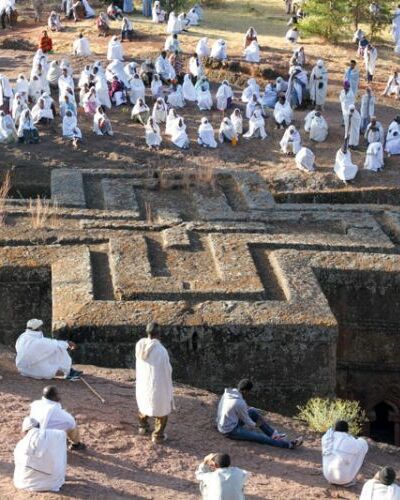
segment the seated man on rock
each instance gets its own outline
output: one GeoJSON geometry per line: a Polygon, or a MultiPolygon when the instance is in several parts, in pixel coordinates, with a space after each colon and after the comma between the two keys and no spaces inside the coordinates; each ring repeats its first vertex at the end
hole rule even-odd
{"type": "Polygon", "coordinates": [[[42,398],[31,403],[30,418],[36,420],[39,424],[40,428],[53,429],[65,431],[67,437],[71,444],[70,447],[71,450],[82,450],[86,449],[85,444],[80,441],[80,437],[76,422],[73,416],[63,409],[60,402],[61,400],[56,387],[54,386],[47,386],[43,389],[42,398]]]}
{"type": "Polygon", "coordinates": [[[15,464],[14,475],[14,484],[16,488],[31,491],[47,491],[58,492],[65,482],[65,478],[67,461],[67,443],[65,431],[47,428],[48,421],[44,421],[42,426],[34,419],[27,417],[23,420],[22,429],[24,436],[17,444],[14,451],[14,460],[15,464]]]}
{"type": "Polygon", "coordinates": [[[359,500],[400,500],[400,487],[395,482],[396,474],[393,468],[385,466],[371,479],[364,484],[359,500]]]}
{"type": "Polygon", "coordinates": [[[288,449],[294,449],[302,445],[304,439],[300,437],[292,441],[285,440],[285,434],[281,434],[270,426],[262,417],[257,409],[248,407],[246,400],[250,392],[253,387],[253,383],[247,379],[243,379],[239,383],[237,388],[227,388],[224,393],[219,403],[217,418],[217,425],[218,431],[226,437],[232,439],[250,441],[288,449]],[[257,426],[261,432],[256,431],[257,426]]]}
{"type": "Polygon", "coordinates": [[[325,478],[329,483],[343,486],[348,487],[355,485],[355,479],[363,463],[366,454],[368,450],[368,443],[362,438],[355,438],[349,434],[349,427],[346,421],[340,420],[335,423],[335,426],[327,431],[322,438],[322,452],[323,474],[325,478]]]}
{"type": "Polygon", "coordinates": [[[203,461],[199,466],[196,472],[196,478],[200,483],[200,491],[204,500],[218,499],[221,500],[244,500],[244,486],[246,482],[248,474],[246,471],[237,467],[231,466],[231,460],[229,454],[217,454],[211,453],[205,457],[203,461]]]}
{"type": "Polygon", "coordinates": [[[42,330],[43,321],[39,319],[32,319],[28,321],[26,331],[19,336],[16,343],[16,367],[21,375],[38,379],[49,379],[54,378],[59,371],[63,373],[66,379],[71,380],[77,380],[83,372],[72,369],[72,361],[70,356],[67,351],[68,349],[72,350],[76,348],[76,343],[69,341],[63,341],[44,337],[42,330]]]}

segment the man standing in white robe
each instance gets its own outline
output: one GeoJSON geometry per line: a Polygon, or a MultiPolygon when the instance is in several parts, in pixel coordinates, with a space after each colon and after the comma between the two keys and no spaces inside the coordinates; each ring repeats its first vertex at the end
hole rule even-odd
{"type": "Polygon", "coordinates": [[[165,431],[169,415],[174,408],[173,396],[172,373],[172,369],[169,358],[168,352],[159,340],[160,332],[160,328],[158,324],[154,323],[149,323],[146,328],[147,338],[143,338],[137,342],[135,350],[136,358],[136,397],[139,413],[139,434],[144,435],[150,434],[149,417],[155,417],[155,427],[152,437],[153,443],[161,443],[165,441],[167,437],[165,431]]]}
{"type": "Polygon", "coordinates": [[[360,112],[362,121],[361,126],[361,131],[364,132],[368,124],[371,120],[375,113],[375,97],[370,86],[366,88],[365,94],[362,95],[361,100],[360,112]]]}
{"type": "Polygon", "coordinates": [[[200,490],[203,500],[245,500],[244,488],[248,475],[247,471],[231,466],[231,460],[229,454],[215,454],[213,453],[206,456],[196,471],[196,478],[200,483],[200,490]]]}
{"type": "Polygon", "coordinates": [[[351,89],[349,81],[345,81],[343,87],[343,88],[340,94],[340,100],[343,118],[344,120],[345,115],[348,113],[349,107],[355,103],[355,96],[352,90],[351,89]]]}
{"type": "Polygon", "coordinates": [[[385,466],[378,472],[377,472],[373,479],[368,480],[363,486],[359,500],[400,500],[400,487],[395,482],[396,474],[393,468],[385,466]]]}
{"type": "Polygon", "coordinates": [[[35,420],[27,416],[23,421],[22,430],[25,435],[17,444],[14,450],[14,460],[15,464],[14,475],[14,486],[18,489],[40,492],[45,491],[58,492],[65,482],[65,478],[67,462],[67,453],[66,434],[63,430],[48,429],[45,421],[42,426],[35,420]]]}
{"type": "Polygon", "coordinates": [[[61,400],[56,387],[54,386],[47,386],[43,389],[42,398],[31,403],[31,408],[29,417],[35,420],[39,423],[40,428],[53,429],[64,431],[68,439],[71,443],[70,448],[71,450],[80,451],[86,449],[86,445],[80,441],[80,434],[75,420],[73,416],[63,409],[60,402],[61,400]]]}
{"type": "Polygon", "coordinates": [[[345,130],[345,138],[347,142],[350,149],[356,149],[359,145],[360,135],[361,121],[361,117],[359,113],[356,109],[354,105],[350,105],[348,113],[344,116],[345,130]]]}
{"type": "Polygon", "coordinates": [[[16,344],[16,366],[19,373],[24,376],[39,379],[49,379],[54,378],[59,371],[63,373],[66,379],[75,380],[83,373],[72,368],[72,361],[67,351],[69,349],[74,350],[76,346],[75,342],[58,340],[44,337],[42,330],[43,322],[38,319],[30,319],[27,324],[27,328],[25,332],[18,337],[16,344]]]}
{"type": "Polygon", "coordinates": [[[384,129],[381,122],[377,121],[376,117],[372,115],[371,120],[366,129],[364,136],[368,144],[375,142],[379,142],[383,145],[385,141],[385,136],[384,129]]]}
{"type": "Polygon", "coordinates": [[[318,105],[323,107],[325,103],[327,94],[328,78],[328,73],[325,67],[323,60],[318,60],[316,65],[313,69],[310,76],[310,98],[314,105],[318,105]]]}
{"type": "Polygon", "coordinates": [[[376,48],[370,44],[369,44],[364,52],[364,61],[366,70],[367,78],[367,82],[370,83],[373,81],[378,54],[376,48]]]}
{"type": "Polygon", "coordinates": [[[123,49],[122,45],[117,36],[113,36],[108,45],[107,56],[107,60],[111,61],[116,60],[123,61],[124,59],[123,49]]]}
{"type": "Polygon", "coordinates": [[[348,433],[348,423],[345,421],[337,421],[334,427],[327,431],[322,438],[322,452],[323,474],[325,478],[329,483],[343,486],[344,487],[349,487],[355,484],[356,477],[362,465],[368,449],[368,443],[362,438],[355,438],[348,433]]]}
{"type": "Polygon", "coordinates": [[[78,38],[73,42],[73,54],[76,56],[82,56],[86,57],[91,55],[91,53],[89,41],[82,33],[80,33],[78,38]]]}

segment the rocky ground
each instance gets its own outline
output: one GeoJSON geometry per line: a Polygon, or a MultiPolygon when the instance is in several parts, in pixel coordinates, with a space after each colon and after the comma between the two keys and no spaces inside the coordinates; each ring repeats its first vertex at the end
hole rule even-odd
{"type": "Polygon", "coordinates": [[[126,499],[199,499],[198,487],[194,474],[197,464],[209,452],[223,451],[230,454],[234,463],[250,472],[245,498],[255,500],[336,498],[357,499],[364,480],[372,476],[382,465],[389,464],[399,471],[400,461],[398,449],[370,442],[370,450],[355,487],[348,490],[327,485],[321,473],[320,436],[305,429],[299,422],[276,414],[266,414],[275,426],[292,437],[301,434],[305,437],[305,446],[295,451],[275,449],[267,446],[229,441],[217,434],[213,425],[217,396],[205,391],[182,385],[176,387],[176,410],[171,416],[168,428],[169,441],[165,444],[156,446],[148,439],[137,434],[133,371],[82,366],[87,379],[106,400],[104,405],[80,382],[55,381],[61,395],[63,406],[76,416],[84,440],[88,447],[86,452],[69,452],[68,459],[67,480],[60,494],[31,494],[16,492],[12,484],[13,462],[12,451],[20,436],[20,426],[31,401],[39,397],[45,382],[24,378],[16,373],[12,350],[0,347],[0,420],[2,431],[0,441],[0,499],[42,498],[47,500],[61,498],[126,499]]]}

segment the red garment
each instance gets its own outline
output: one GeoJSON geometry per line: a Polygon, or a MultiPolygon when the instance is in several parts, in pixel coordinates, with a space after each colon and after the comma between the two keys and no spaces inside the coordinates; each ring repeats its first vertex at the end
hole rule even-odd
{"type": "Polygon", "coordinates": [[[113,97],[116,92],[121,92],[124,90],[124,86],[122,82],[118,80],[113,80],[111,84],[111,87],[109,93],[110,97],[113,97]]]}
{"type": "Polygon", "coordinates": [[[43,35],[40,39],[39,48],[42,49],[43,52],[46,53],[51,51],[53,47],[52,40],[48,35],[43,35]]]}

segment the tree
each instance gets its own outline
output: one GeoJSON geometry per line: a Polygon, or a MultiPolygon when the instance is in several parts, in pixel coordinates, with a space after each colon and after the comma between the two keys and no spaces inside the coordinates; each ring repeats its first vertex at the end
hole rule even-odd
{"type": "Polygon", "coordinates": [[[308,0],[305,4],[304,9],[306,16],[301,20],[300,25],[301,33],[307,35],[315,35],[320,36],[329,41],[335,42],[344,36],[348,28],[346,24],[348,9],[348,0],[308,0]]]}

